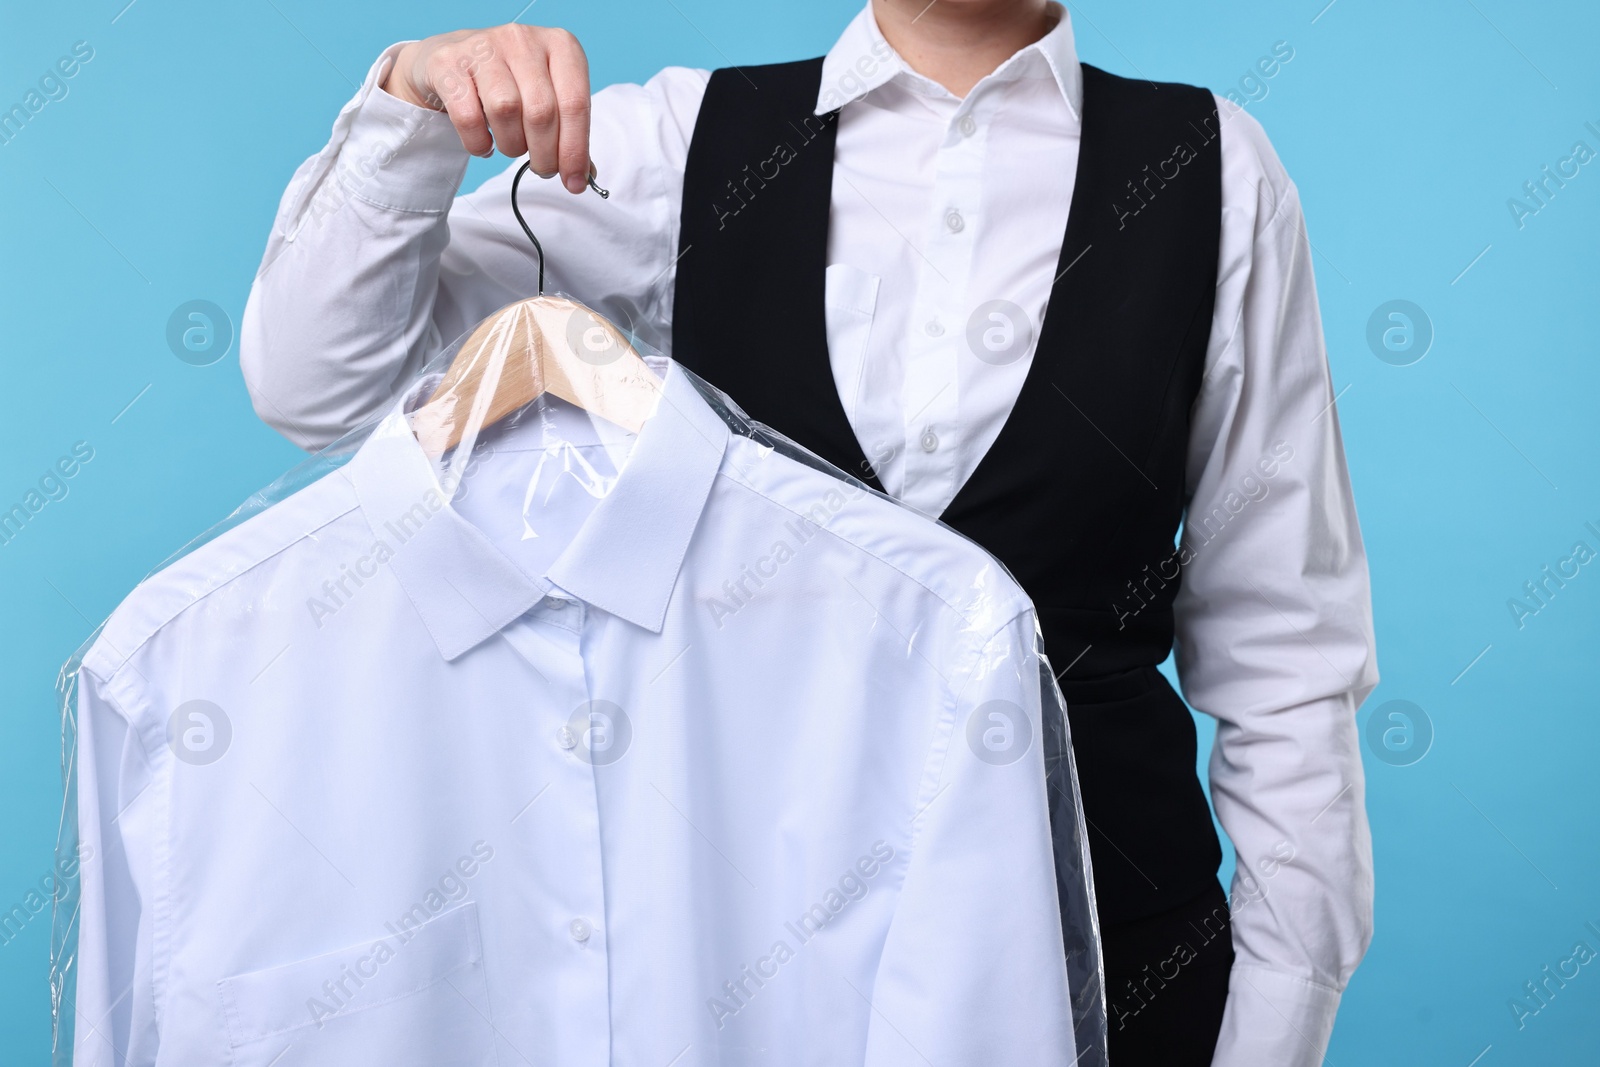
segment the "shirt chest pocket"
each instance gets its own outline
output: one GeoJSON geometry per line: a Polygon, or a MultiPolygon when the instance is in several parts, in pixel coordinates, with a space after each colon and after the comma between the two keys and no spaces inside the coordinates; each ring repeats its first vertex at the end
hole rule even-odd
{"type": "Polygon", "coordinates": [[[218,982],[234,1067],[444,1067],[481,1067],[495,1063],[495,1049],[475,903],[469,902],[403,931],[405,937],[391,935],[291,963],[226,978],[218,982]]]}

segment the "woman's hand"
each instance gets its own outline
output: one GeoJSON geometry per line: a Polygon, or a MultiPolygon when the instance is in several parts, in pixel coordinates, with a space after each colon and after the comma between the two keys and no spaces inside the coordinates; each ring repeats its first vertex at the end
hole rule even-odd
{"type": "Polygon", "coordinates": [[[590,93],[586,55],[574,36],[565,30],[510,24],[489,29],[455,31],[407,44],[399,52],[381,87],[399,99],[448,114],[468,152],[486,157],[496,150],[512,159],[527,154],[533,171],[546,178],[559,173],[564,186],[574,194],[584,191],[590,171],[589,145],[590,93]]]}

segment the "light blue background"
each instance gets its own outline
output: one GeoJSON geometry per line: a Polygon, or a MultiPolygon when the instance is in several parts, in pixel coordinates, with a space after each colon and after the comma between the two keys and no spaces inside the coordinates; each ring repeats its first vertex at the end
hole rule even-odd
{"type": "MultiPolygon", "coordinates": [[[[1361,712],[1362,725],[1385,700],[1413,700],[1437,731],[1431,752],[1411,767],[1366,758],[1378,877],[1377,938],[1348,991],[1328,1059],[1335,1064],[1592,1064],[1600,1060],[1600,963],[1588,965],[1519,1030],[1507,1003],[1582,939],[1600,951],[1600,851],[1598,847],[1600,565],[1589,565],[1519,631],[1506,602],[1581,538],[1600,549],[1600,454],[1595,408],[1600,376],[1600,162],[1586,167],[1519,231],[1506,202],[1581,139],[1598,151],[1600,9],[1572,0],[1529,7],[1503,0],[1227,2],[1099,0],[1072,7],[1082,57],[1117,72],[1230,88],[1280,39],[1296,52],[1252,105],[1303,193],[1340,412],[1373,574],[1383,683],[1361,712]],[[1427,358],[1404,368],[1379,361],[1365,339],[1370,313],[1397,297],[1424,307],[1437,334],[1427,358]]],[[[257,0],[225,5],[156,0],[26,5],[7,0],[0,24],[0,108],[10,107],[78,40],[96,55],[0,154],[0,341],[8,399],[0,401],[0,510],[11,507],[75,441],[89,441],[95,456],[1,553],[0,911],[19,901],[51,866],[60,796],[55,670],[146,571],[295,461],[298,454],[253,417],[233,352],[210,367],[181,363],[165,344],[167,317],[189,299],[215,300],[238,322],[280,192],[296,163],[322,145],[333,115],[388,42],[517,16],[515,2],[342,4],[257,0]]],[[[589,49],[595,85],[643,79],[668,62],[709,67],[822,53],[856,9],[848,0],[783,5],[713,0],[538,0],[521,19],[572,28],[589,49]]],[[[0,948],[0,1048],[7,1063],[44,1063],[48,1051],[48,915],[0,948]]],[[[469,186],[500,164],[474,163],[469,186]]]]}

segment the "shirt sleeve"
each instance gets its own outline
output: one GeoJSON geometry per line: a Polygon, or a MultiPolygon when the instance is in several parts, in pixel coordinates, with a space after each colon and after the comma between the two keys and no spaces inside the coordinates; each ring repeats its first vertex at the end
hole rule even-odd
{"type": "Polygon", "coordinates": [[[1214,808],[1238,855],[1231,902],[1235,959],[1215,1067],[1264,1064],[1312,1067],[1322,1062],[1342,991],[1368,946],[1372,928],[1372,857],[1355,711],[1377,682],[1368,570],[1343,451],[1320,320],[1308,237],[1298,195],[1256,119],[1219,98],[1223,121],[1223,229],[1217,307],[1205,381],[1195,408],[1188,475],[1190,498],[1180,553],[1186,570],[1176,606],[1178,672],[1189,703],[1219,720],[1209,771],[1214,808]]]}
{"type": "Polygon", "coordinates": [[[145,792],[151,770],[137,735],[98,679],[84,670],[79,675],[77,714],[77,773],[80,891],[73,1024],[74,1063],[81,1067],[130,1067],[155,1063],[158,1040],[153,1007],[150,918],[143,905],[152,887],[138,868],[150,852],[146,844],[151,815],[145,792]]]}
{"type": "Polygon", "coordinates": [[[956,1067],[1062,1065],[1076,1060],[1053,863],[1041,738],[1039,661],[1034,650],[1034,618],[1030,609],[1013,618],[984,645],[939,734],[913,818],[911,851],[899,904],[887,938],[872,995],[866,1067],[923,1067],[931,1061],[956,1067]]]}
{"type": "MultiPolygon", "coordinates": [[[[399,100],[378,87],[401,44],[386,50],[336,119],[328,145],[298,168],[283,195],[240,327],[240,364],[258,415],[300,447],[318,449],[380,413],[425,362],[496,309],[538,292],[535,252],[511,212],[510,186],[521,159],[468,195],[456,196],[470,159],[447,115],[399,100]]],[[[670,67],[643,85],[614,85],[594,94],[591,119],[591,155],[611,196],[568,193],[556,182],[529,175],[519,188],[519,204],[544,249],[546,290],[574,296],[659,349],[668,335],[683,166],[708,73],[670,67]]]]}

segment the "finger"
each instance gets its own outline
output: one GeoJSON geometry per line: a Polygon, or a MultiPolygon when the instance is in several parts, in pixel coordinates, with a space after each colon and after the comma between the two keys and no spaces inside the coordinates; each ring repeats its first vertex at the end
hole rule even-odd
{"type": "Polygon", "coordinates": [[[530,168],[542,177],[550,177],[558,171],[559,114],[555,89],[551,81],[547,53],[541,47],[533,47],[525,61],[518,64],[518,82],[522,97],[522,116],[530,168]]]}
{"type": "Polygon", "coordinates": [[[530,149],[524,130],[522,97],[516,78],[503,59],[484,64],[477,74],[478,95],[498,150],[507,157],[518,158],[530,149]]]}
{"type": "Polygon", "coordinates": [[[478,89],[470,74],[454,66],[447,59],[439,58],[429,77],[432,92],[446,111],[465,148],[474,156],[486,156],[492,151],[494,142],[479,99],[478,89]]]}
{"type": "Polygon", "coordinates": [[[591,98],[587,58],[576,38],[562,31],[551,39],[549,67],[556,100],[559,123],[557,161],[564,186],[573,193],[582,193],[589,178],[591,98]]]}

